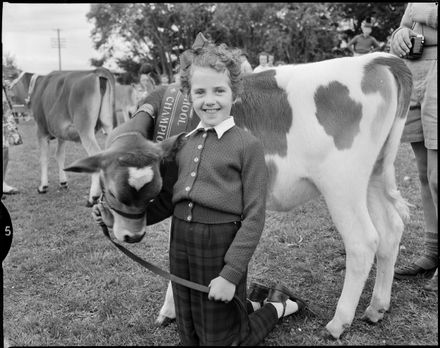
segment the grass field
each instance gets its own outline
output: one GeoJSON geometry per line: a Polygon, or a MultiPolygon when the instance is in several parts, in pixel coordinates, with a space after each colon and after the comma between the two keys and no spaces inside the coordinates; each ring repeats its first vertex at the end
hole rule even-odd
{"type": "MultiPolygon", "coordinates": [[[[11,147],[7,182],[21,189],[21,194],[7,197],[3,202],[11,215],[14,235],[11,249],[3,264],[3,327],[6,344],[24,346],[49,346],[176,345],[179,341],[174,322],[166,327],[158,327],[153,324],[165,297],[166,281],[134,263],[112,246],[92,220],[90,210],[85,205],[91,178],[85,174],[69,173],[69,190],[60,192],[53,143],[49,171],[49,192],[43,195],[37,193],[40,177],[38,148],[33,120],[18,124],[24,138],[24,144],[11,147]]],[[[343,283],[345,263],[345,254],[341,239],[335,229],[323,200],[319,199],[287,213],[268,212],[263,236],[250,265],[249,281],[256,280],[268,284],[281,280],[319,310],[316,316],[306,313],[291,316],[281,322],[263,342],[268,346],[299,345],[319,346],[326,345],[438,345],[438,295],[423,290],[423,280],[409,281],[394,281],[390,313],[376,326],[359,320],[370,300],[375,272],[374,266],[360,300],[353,323],[339,341],[330,340],[320,335],[325,325],[333,316],[343,283]]],[[[408,145],[404,143],[399,150],[396,171],[399,187],[404,197],[413,204],[411,222],[406,226],[398,262],[408,263],[417,257],[423,242],[423,221],[418,180],[414,157],[408,145]]],[[[167,246],[169,221],[149,227],[148,234],[141,243],[129,246],[132,251],[166,270],[168,266],[167,246]]],[[[85,150],[78,144],[68,143],[66,165],[86,155],[85,150]]],[[[101,133],[98,140],[103,145],[104,139],[101,133]]]]}

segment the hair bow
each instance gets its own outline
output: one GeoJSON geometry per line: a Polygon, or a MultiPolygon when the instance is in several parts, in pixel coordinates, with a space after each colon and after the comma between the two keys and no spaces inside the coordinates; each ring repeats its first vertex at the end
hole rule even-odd
{"type": "Polygon", "coordinates": [[[191,48],[185,51],[181,54],[180,59],[181,70],[183,71],[190,67],[195,56],[198,55],[203,48],[209,45],[210,41],[200,32],[199,32],[191,48]]]}
{"type": "Polygon", "coordinates": [[[197,51],[203,48],[209,44],[210,42],[200,31],[197,35],[195,40],[192,46],[193,51],[197,51]]]}

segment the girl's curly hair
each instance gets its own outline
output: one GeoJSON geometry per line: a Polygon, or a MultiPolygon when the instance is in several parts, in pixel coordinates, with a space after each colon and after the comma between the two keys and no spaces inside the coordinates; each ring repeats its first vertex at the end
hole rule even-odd
{"type": "Polygon", "coordinates": [[[206,67],[211,68],[219,72],[225,72],[228,76],[230,80],[230,86],[232,91],[233,101],[241,95],[243,88],[242,76],[240,67],[241,63],[239,56],[241,50],[229,49],[226,44],[216,45],[210,41],[206,40],[200,47],[189,49],[182,54],[180,58],[180,83],[182,92],[187,94],[191,100],[190,92],[191,88],[191,79],[194,66],[199,67],[206,67]]]}

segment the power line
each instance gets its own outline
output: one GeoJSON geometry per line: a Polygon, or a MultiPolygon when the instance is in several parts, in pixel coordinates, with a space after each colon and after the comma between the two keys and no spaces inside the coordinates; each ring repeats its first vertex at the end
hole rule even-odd
{"type": "Polygon", "coordinates": [[[60,38],[60,29],[55,29],[57,32],[57,38],[51,38],[51,47],[54,48],[58,48],[59,65],[59,69],[61,72],[61,48],[65,48],[66,46],[66,39],[64,38],[60,38]]]}

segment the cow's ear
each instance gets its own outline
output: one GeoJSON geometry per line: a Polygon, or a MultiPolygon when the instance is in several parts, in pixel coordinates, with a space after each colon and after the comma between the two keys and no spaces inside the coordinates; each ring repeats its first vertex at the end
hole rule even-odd
{"type": "Polygon", "coordinates": [[[85,173],[92,173],[99,172],[99,171],[103,166],[103,157],[102,153],[95,155],[81,159],[77,160],[70,165],[64,168],[64,171],[78,172],[85,173]]]}
{"type": "Polygon", "coordinates": [[[159,143],[159,146],[162,148],[163,152],[163,159],[168,160],[174,160],[176,154],[179,149],[183,146],[186,141],[187,138],[185,137],[186,133],[183,132],[179,134],[166,139],[159,143]]]}

